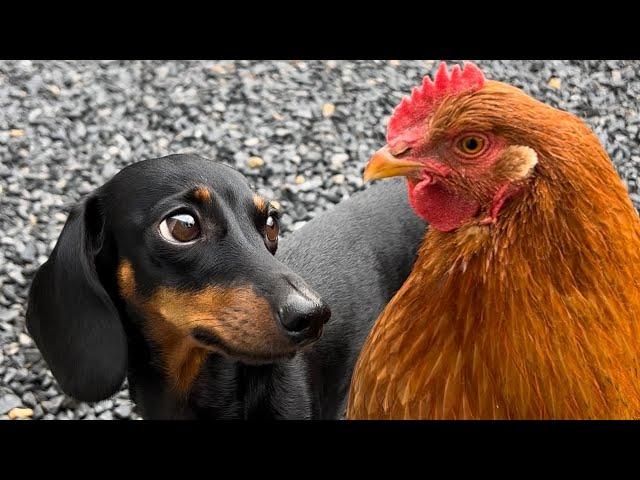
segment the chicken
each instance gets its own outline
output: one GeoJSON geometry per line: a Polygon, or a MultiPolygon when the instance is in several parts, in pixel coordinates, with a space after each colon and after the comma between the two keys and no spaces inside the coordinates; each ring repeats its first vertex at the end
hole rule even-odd
{"type": "Polygon", "coordinates": [[[365,169],[365,181],[398,175],[407,177],[410,202],[415,212],[430,224],[410,276],[379,317],[364,346],[353,374],[346,418],[354,419],[571,419],[640,418],[640,219],[597,136],[575,116],[540,103],[515,87],[486,79],[474,64],[450,70],[441,63],[433,82],[429,78],[396,108],[388,124],[387,145],[374,155],[365,169]]]}

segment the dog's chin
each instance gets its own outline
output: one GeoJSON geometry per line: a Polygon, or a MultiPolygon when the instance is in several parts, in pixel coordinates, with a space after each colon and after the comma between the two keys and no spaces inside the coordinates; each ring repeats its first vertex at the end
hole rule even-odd
{"type": "Polygon", "coordinates": [[[265,365],[277,363],[284,361],[293,359],[299,351],[296,349],[278,352],[272,351],[268,352],[248,352],[236,350],[228,348],[222,348],[218,347],[210,350],[220,353],[225,356],[248,365],[265,365]]]}
{"type": "Polygon", "coordinates": [[[257,350],[249,351],[232,346],[223,341],[213,333],[207,330],[197,327],[191,333],[192,337],[199,345],[213,353],[217,353],[249,365],[261,365],[277,363],[280,361],[293,359],[300,350],[300,345],[297,346],[292,344],[289,348],[273,348],[267,351],[263,351],[257,350]]]}

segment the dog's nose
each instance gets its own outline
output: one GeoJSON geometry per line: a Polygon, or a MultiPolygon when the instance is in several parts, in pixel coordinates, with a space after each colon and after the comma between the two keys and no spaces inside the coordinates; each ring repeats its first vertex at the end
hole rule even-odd
{"type": "Polygon", "coordinates": [[[299,342],[316,338],[320,335],[323,326],[330,318],[331,312],[328,306],[318,297],[312,298],[295,293],[288,296],[284,305],[280,308],[278,313],[280,322],[289,335],[294,341],[299,342]]]}

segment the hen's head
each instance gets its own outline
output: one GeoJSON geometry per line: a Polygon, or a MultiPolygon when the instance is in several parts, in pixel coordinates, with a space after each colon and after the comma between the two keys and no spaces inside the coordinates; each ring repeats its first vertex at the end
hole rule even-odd
{"type": "Polygon", "coordinates": [[[520,90],[498,82],[487,81],[477,66],[467,63],[462,69],[456,65],[450,72],[442,62],[433,81],[429,77],[397,106],[388,124],[387,145],[373,156],[365,171],[365,180],[402,175],[408,179],[410,202],[416,213],[438,230],[451,231],[469,222],[492,223],[496,221],[505,202],[527,187],[528,180],[533,176],[538,159],[534,132],[541,129],[534,124],[545,118],[538,113],[540,108],[554,110],[529,97],[520,90]]]}

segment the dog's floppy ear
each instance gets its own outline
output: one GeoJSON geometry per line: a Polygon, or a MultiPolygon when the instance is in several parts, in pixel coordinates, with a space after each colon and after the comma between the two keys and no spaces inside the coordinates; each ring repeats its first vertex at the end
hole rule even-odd
{"type": "Polygon", "coordinates": [[[101,283],[96,266],[96,257],[104,244],[104,219],[99,203],[98,197],[94,194],[73,209],[48,260],[36,273],[30,291],[26,318],[28,329],[58,382],[67,394],[83,401],[96,401],[106,398],[118,391],[125,377],[127,362],[127,343],[125,333],[116,308],[109,295],[101,283]]]}

